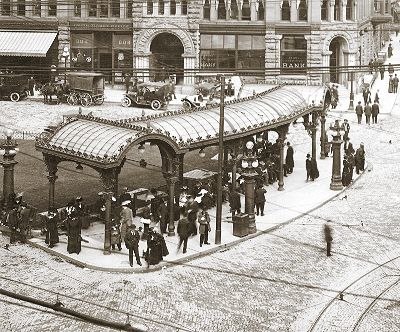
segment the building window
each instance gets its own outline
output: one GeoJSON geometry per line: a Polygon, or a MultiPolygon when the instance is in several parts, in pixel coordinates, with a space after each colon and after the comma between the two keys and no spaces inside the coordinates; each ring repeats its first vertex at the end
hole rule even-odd
{"type": "Polygon", "coordinates": [[[74,1],[74,16],[77,17],[81,17],[81,1],[74,1]]]}
{"type": "Polygon", "coordinates": [[[264,20],[265,18],[265,10],[263,0],[260,0],[258,3],[258,20],[264,20]]]}
{"type": "Polygon", "coordinates": [[[41,15],[41,1],[39,0],[34,0],[32,3],[32,14],[33,16],[37,16],[40,17],[41,15]]]}
{"type": "Polygon", "coordinates": [[[127,1],[126,10],[126,17],[128,18],[132,18],[133,4],[133,0],[129,0],[127,1]]]}
{"type": "Polygon", "coordinates": [[[152,15],[153,13],[153,0],[147,0],[147,13],[148,15],[152,15]]]}
{"type": "Polygon", "coordinates": [[[307,1],[305,0],[301,0],[299,6],[298,13],[298,17],[300,21],[307,21],[308,17],[308,10],[307,1]]]}
{"type": "Polygon", "coordinates": [[[97,1],[95,0],[89,0],[88,7],[89,5],[89,17],[97,17],[97,1]]]}
{"type": "Polygon", "coordinates": [[[11,14],[11,1],[9,0],[3,0],[1,3],[1,15],[6,16],[10,16],[11,14]]]}
{"type": "Polygon", "coordinates": [[[49,0],[48,3],[48,16],[57,16],[57,1],[55,0],[49,0]]]}
{"type": "Polygon", "coordinates": [[[111,3],[111,16],[114,17],[120,17],[120,0],[112,0],[111,3]]]}
{"type": "Polygon", "coordinates": [[[231,2],[230,13],[230,18],[233,19],[238,19],[238,11],[239,13],[237,2],[236,0],[232,0],[231,2]]]}
{"type": "Polygon", "coordinates": [[[242,20],[249,20],[251,19],[250,8],[249,0],[245,0],[243,1],[242,10],[242,20]]]}
{"type": "Polygon", "coordinates": [[[334,20],[339,21],[341,20],[340,14],[341,10],[341,1],[339,0],[335,0],[334,9],[334,20]]]}
{"type": "Polygon", "coordinates": [[[181,11],[182,15],[187,15],[188,11],[188,7],[187,0],[182,0],[181,5],[181,11]]]}
{"type": "Polygon", "coordinates": [[[321,20],[326,21],[328,20],[328,11],[329,1],[327,0],[323,0],[322,4],[321,5],[321,20]]]}
{"type": "Polygon", "coordinates": [[[107,2],[107,0],[105,4],[103,1],[100,5],[100,17],[105,18],[103,17],[108,17],[109,15],[109,6],[107,2]]]}
{"type": "Polygon", "coordinates": [[[25,0],[18,0],[17,3],[17,15],[20,16],[25,16],[26,10],[25,0]]]}
{"type": "Polygon", "coordinates": [[[158,3],[158,15],[164,15],[164,4],[165,6],[164,0],[159,0],[158,3]]]}
{"type": "Polygon", "coordinates": [[[170,15],[176,15],[176,2],[175,0],[171,0],[170,3],[170,15]]]}
{"type": "Polygon", "coordinates": [[[353,0],[347,0],[346,9],[346,20],[353,20],[353,0]]]}
{"type": "Polygon", "coordinates": [[[307,42],[304,36],[298,35],[284,35],[281,41],[281,74],[305,74],[307,69],[307,42]]]}
{"type": "Polygon", "coordinates": [[[284,21],[290,21],[290,5],[288,0],[283,0],[281,7],[281,19],[284,21]]]}
{"type": "Polygon", "coordinates": [[[225,0],[218,0],[218,6],[217,11],[218,15],[218,19],[226,19],[226,13],[225,0]]]}
{"type": "Polygon", "coordinates": [[[208,19],[209,21],[210,17],[210,0],[205,0],[203,8],[203,17],[204,19],[208,19]]]}

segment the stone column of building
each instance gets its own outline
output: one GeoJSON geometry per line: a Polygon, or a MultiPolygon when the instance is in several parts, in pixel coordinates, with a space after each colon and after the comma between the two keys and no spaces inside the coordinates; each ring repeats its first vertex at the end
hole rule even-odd
{"type": "Polygon", "coordinates": [[[195,82],[194,75],[194,71],[196,63],[196,55],[187,55],[183,54],[184,62],[184,84],[187,85],[193,85],[195,82]]]}
{"type": "Polygon", "coordinates": [[[182,14],[182,4],[180,0],[178,0],[176,3],[176,14],[177,16],[181,16],[182,14]]]}
{"type": "Polygon", "coordinates": [[[141,80],[145,82],[149,81],[149,76],[150,60],[149,62],[150,52],[149,54],[143,53],[139,53],[141,54],[137,54],[134,56],[135,60],[135,68],[137,71],[137,75],[139,80],[141,80]]]}
{"type": "Polygon", "coordinates": [[[290,0],[290,21],[293,22],[297,22],[298,20],[298,13],[297,0],[290,0]]]}
{"type": "Polygon", "coordinates": [[[257,0],[250,0],[250,17],[251,21],[256,21],[257,19],[257,0]]]}
{"type": "Polygon", "coordinates": [[[334,7],[335,5],[335,0],[330,0],[328,14],[329,12],[329,22],[331,22],[335,21],[334,13],[335,13],[334,7]]]}
{"type": "Polygon", "coordinates": [[[327,137],[326,136],[326,131],[325,126],[326,120],[326,116],[325,112],[322,112],[321,114],[320,121],[321,127],[320,146],[321,147],[320,152],[320,159],[325,159],[325,146],[327,137]]]}
{"type": "Polygon", "coordinates": [[[324,83],[326,83],[330,81],[330,75],[329,71],[330,61],[330,56],[332,55],[332,51],[322,51],[322,66],[324,67],[323,72],[322,78],[324,83]]]}
{"type": "Polygon", "coordinates": [[[279,172],[278,187],[278,191],[283,191],[284,189],[284,179],[283,181],[284,173],[284,157],[285,159],[284,153],[284,149],[286,137],[288,131],[289,125],[285,125],[278,128],[278,132],[279,136],[278,141],[278,145],[280,149],[280,159],[279,172]]]}
{"type": "Polygon", "coordinates": [[[321,4],[322,4],[321,0],[309,0],[307,1],[308,5],[308,20],[311,24],[315,23],[316,24],[320,24],[321,20],[321,4]]]}
{"type": "Polygon", "coordinates": [[[65,67],[70,68],[71,55],[70,42],[70,30],[68,22],[61,22],[60,20],[58,27],[58,66],[62,68],[62,70],[65,70],[65,67]],[[64,47],[67,47],[70,53],[70,56],[66,59],[62,57],[63,51],[64,51],[64,47]],[[65,63],[66,60],[66,65],[65,63]]]}
{"type": "MultiPolygon", "coordinates": [[[[165,2],[164,0],[164,16],[169,16],[170,14],[170,0],[166,0],[165,2]]],[[[180,6],[180,1],[177,2],[177,7],[179,3],[180,6]]]]}
{"type": "Polygon", "coordinates": [[[213,21],[217,20],[217,8],[218,0],[210,0],[210,20],[213,21]]]}
{"type": "Polygon", "coordinates": [[[157,1],[153,1],[153,16],[154,16],[158,15],[159,7],[159,2],[157,1]]]}
{"type": "Polygon", "coordinates": [[[120,18],[127,18],[127,12],[126,14],[127,4],[127,0],[124,0],[120,1],[120,18]]]}
{"type": "Polygon", "coordinates": [[[86,1],[82,1],[81,4],[81,17],[84,18],[88,16],[88,2],[86,1]]]}
{"type": "Polygon", "coordinates": [[[164,172],[163,174],[167,184],[168,192],[168,207],[169,215],[168,232],[168,236],[174,236],[175,234],[174,213],[175,205],[174,201],[175,193],[175,186],[178,181],[178,177],[177,174],[169,172],[164,172]]]}
{"type": "Polygon", "coordinates": [[[385,13],[385,0],[380,0],[380,14],[384,15],[385,13]]]}
{"type": "Polygon", "coordinates": [[[265,55],[265,65],[266,69],[265,76],[266,81],[274,84],[278,84],[278,78],[280,74],[280,44],[282,35],[275,35],[273,31],[268,31],[266,35],[266,39],[265,40],[266,44],[265,55]]]}
{"type": "MultiPolygon", "coordinates": [[[[317,67],[319,68],[324,65],[321,56],[321,45],[322,41],[321,34],[319,28],[313,28],[316,25],[311,25],[312,28],[311,33],[310,38],[308,38],[307,43],[309,43],[308,48],[309,53],[308,57],[309,67],[317,67]]],[[[308,73],[309,79],[309,84],[314,85],[320,85],[323,81],[321,73],[321,70],[315,70],[317,71],[312,71],[308,73]]]]}
{"type": "Polygon", "coordinates": [[[342,5],[340,9],[341,11],[340,18],[341,16],[341,21],[346,21],[346,10],[347,0],[342,0],[341,2],[341,6],[342,5]]]}

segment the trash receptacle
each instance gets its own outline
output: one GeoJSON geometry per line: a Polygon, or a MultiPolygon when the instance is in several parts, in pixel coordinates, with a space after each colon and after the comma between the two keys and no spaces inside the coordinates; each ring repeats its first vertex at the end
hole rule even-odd
{"type": "Polygon", "coordinates": [[[249,233],[249,228],[248,230],[249,224],[249,218],[248,214],[241,213],[236,215],[232,217],[233,223],[233,235],[236,236],[240,237],[247,236],[249,233]]]}

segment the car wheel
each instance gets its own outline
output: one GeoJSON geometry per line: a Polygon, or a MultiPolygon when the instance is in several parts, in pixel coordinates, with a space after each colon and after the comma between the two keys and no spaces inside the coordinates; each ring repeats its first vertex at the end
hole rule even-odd
{"type": "Polygon", "coordinates": [[[159,110],[161,108],[162,104],[158,99],[156,99],[152,101],[151,104],[151,108],[154,110],[159,110]]]}
{"type": "Polygon", "coordinates": [[[10,100],[14,102],[18,102],[21,98],[20,94],[16,92],[14,92],[10,94],[10,100]]]}
{"type": "Polygon", "coordinates": [[[132,103],[132,102],[130,98],[125,96],[121,101],[121,105],[124,107],[130,107],[132,103]]]}
{"type": "Polygon", "coordinates": [[[189,110],[191,109],[191,105],[190,102],[189,102],[185,100],[182,105],[184,110],[189,110]]]}

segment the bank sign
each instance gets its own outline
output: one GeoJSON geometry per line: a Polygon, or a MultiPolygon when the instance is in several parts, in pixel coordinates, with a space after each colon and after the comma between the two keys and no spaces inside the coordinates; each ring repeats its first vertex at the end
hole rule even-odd
{"type": "Polygon", "coordinates": [[[281,72],[286,73],[306,73],[307,62],[306,53],[292,53],[288,54],[282,54],[281,57],[281,72]]]}

